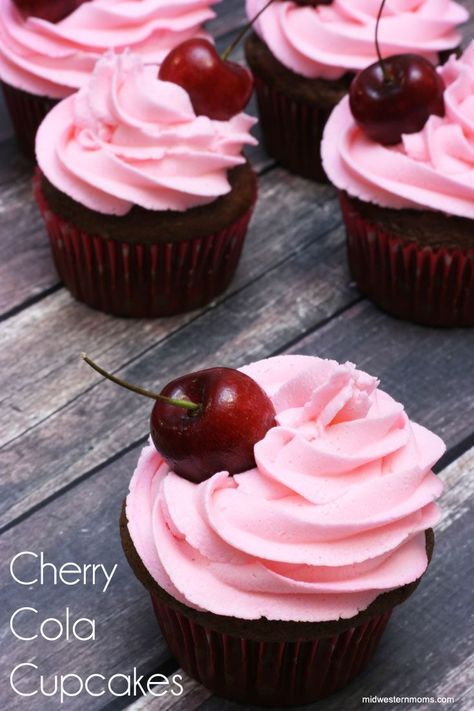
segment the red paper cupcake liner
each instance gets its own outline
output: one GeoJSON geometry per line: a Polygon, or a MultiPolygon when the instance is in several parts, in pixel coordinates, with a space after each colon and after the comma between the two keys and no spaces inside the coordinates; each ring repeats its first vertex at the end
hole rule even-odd
{"type": "Polygon", "coordinates": [[[38,128],[45,117],[58,101],[50,98],[32,94],[16,88],[3,82],[1,82],[5,99],[12,121],[13,126],[19,146],[25,156],[31,160],[35,160],[35,139],[38,128]]]}
{"type": "Polygon", "coordinates": [[[408,243],[370,223],[358,212],[353,202],[342,191],[339,198],[346,228],[349,265],[353,277],[361,291],[380,307],[389,313],[400,318],[432,326],[461,327],[474,325],[474,248],[434,248],[419,245],[413,242],[408,243]]]}
{"type": "Polygon", "coordinates": [[[115,240],[85,233],[62,219],[49,208],[41,191],[39,173],[34,180],[35,196],[46,225],[53,257],[59,277],[75,298],[94,308],[113,315],[132,317],[151,317],[171,315],[198,308],[211,301],[227,288],[237,268],[256,197],[247,211],[230,226],[213,234],[197,238],[172,242],[158,241],[154,244],[139,244],[115,240]]]}
{"type": "Polygon", "coordinates": [[[167,605],[156,594],[151,593],[152,602],[162,632],[171,652],[185,672],[196,679],[215,694],[241,703],[271,706],[288,706],[306,704],[329,695],[349,683],[364,667],[373,655],[391,614],[391,610],[336,635],[297,642],[279,641],[259,641],[217,632],[198,623],[167,605]]]}
{"type": "Polygon", "coordinates": [[[311,104],[295,100],[265,83],[261,78],[255,75],[255,86],[260,123],[265,147],[268,153],[285,168],[291,172],[306,178],[319,182],[327,182],[327,178],[321,163],[320,145],[323,131],[331,110],[321,108],[311,104]]]}

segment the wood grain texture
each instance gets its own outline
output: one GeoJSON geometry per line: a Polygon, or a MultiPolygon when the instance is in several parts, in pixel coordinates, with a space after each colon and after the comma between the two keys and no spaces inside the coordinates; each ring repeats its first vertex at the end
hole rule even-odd
{"type": "MultiPolygon", "coordinates": [[[[340,217],[333,188],[313,185],[276,168],[260,146],[250,153],[261,175],[260,199],[237,276],[228,292],[207,308],[178,317],[148,321],[114,319],[76,303],[57,282],[44,232],[31,196],[30,168],[17,154],[0,105],[0,321],[0,468],[0,525],[7,526],[0,539],[3,575],[1,592],[0,707],[13,711],[25,708],[25,701],[9,692],[7,679],[12,668],[21,661],[36,661],[49,680],[54,673],[130,673],[134,666],[145,675],[174,666],[154,619],[146,593],[130,571],[121,551],[118,534],[118,513],[148,427],[150,403],[105,383],[77,359],[83,349],[119,374],[144,385],[155,386],[182,372],[217,363],[235,365],[280,352],[299,352],[352,361],[380,377],[382,388],[404,403],[410,416],[443,436],[448,445],[447,467],[440,473],[446,485],[433,565],[416,594],[395,613],[372,666],[348,688],[307,710],[398,709],[399,705],[361,704],[362,695],[454,695],[456,711],[474,709],[472,597],[473,563],[470,543],[473,533],[474,456],[473,441],[474,402],[468,377],[474,344],[474,330],[443,331],[420,327],[392,319],[361,298],[349,280],[340,217]],[[20,587],[8,577],[8,561],[21,550],[44,551],[49,562],[95,562],[119,566],[109,591],[58,586],[20,587]],[[23,605],[35,606],[43,617],[60,616],[68,605],[76,616],[91,616],[97,620],[97,641],[16,641],[7,627],[11,613],[23,605]]],[[[187,677],[183,697],[143,698],[129,702],[131,711],[147,709],[182,711],[237,711],[243,707],[218,699],[187,677]]],[[[128,705],[127,699],[82,697],[63,705],[49,699],[35,699],[34,711],[115,711],[128,705]]],[[[243,0],[227,0],[217,6],[218,17],[209,25],[222,49],[244,21],[243,0]]],[[[464,35],[474,37],[474,17],[464,35]]],[[[412,708],[444,708],[423,703],[412,708]]],[[[474,0],[463,1],[474,13],[474,0]]]]}
{"type": "Polygon", "coordinates": [[[3,483],[2,520],[3,525],[85,472],[100,464],[146,433],[149,404],[146,400],[101,384],[98,376],[79,365],[78,354],[85,349],[133,382],[151,385],[164,384],[176,374],[218,361],[232,365],[265,356],[294,339],[358,297],[349,284],[344,253],[343,236],[334,202],[331,189],[313,186],[300,179],[287,177],[282,181],[283,171],[272,171],[262,189],[262,199],[256,213],[241,270],[229,293],[208,310],[171,321],[134,322],[124,321],[92,312],[60,292],[3,324],[3,338],[7,347],[0,354],[0,370],[4,376],[1,465],[7,473],[3,483]],[[295,206],[300,217],[296,224],[290,205],[295,206]]]}
{"type": "MultiPolygon", "coordinates": [[[[19,154],[6,117],[3,96],[0,90],[0,137],[4,137],[0,144],[0,232],[2,237],[0,249],[0,319],[4,318],[35,301],[42,295],[61,286],[51,258],[49,245],[44,226],[32,194],[32,165],[19,154]]],[[[236,34],[236,28],[242,20],[243,4],[232,0],[227,0],[218,7],[218,18],[210,24],[210,30],[214,33],[218,50],[223,50],[236,34]],[[237,6],[241,11],[235,13],[237,6]]],[[[258,145],[245,148],[245,153],[259,174],[274,164],[261,147],[260,130],[257,125],[252,131],[259,141],[258,145]]],[[[244,62],[243,48],[239,47],[234,54],[235,61],[244,62]]],[[[257,114],[254,97],[246,110],[251,114],[257,114]]]]}
{"type": "Polygon", "coordinates": [[[31,170],[25,160],[20,156],[12,140],[8,140],[0,144],[0,215],[0,316],[13,309],[26,305],[58,282],[56,274],[50,257],[48,244],[44,237],[42,221],[31,193],[31,170]]]}
{"type": "Polygon", "coordinates": [[[206,25],[210,33],[215,37],[222,37],[224,44],[229,42],[229,35],[240,29],[247,20],[245,9],[245,2],[241,0],[225,0],[214,5],[213,9],[216,13],[216,17],[206,25]]]}
{"type": "MultiPolygon", "coordinates": [[[[9,642],[0,647],[0,674],[4,681],[17,663],[33,660],[49,678],[53,673],[76,673],[86,676],[97,671],[108,677],[115,673],[130,673],[135,665],[140,674],[151,672],[168,658],[168,653],[155,623],[149,598],[130,570],[121,549],[118,524],[122,500],[137,458],[138,451],[133,451],[98,474],[42,509],[1,538],[1,557],[4,567],[0,612],[0,629],[9,642]],[[46,560],[60,564],[69,561],[102,563],[110,568],[117,562],[118,568],[109,589],[104,593],[92,587],[43,586],[23,587],[12,581],[8,573],[9,561],[20,551],[44,552],[46,560]],[[97,641],[82,642],[78,640],[50,642],[41,640],[28,642],[15,639],[8,629],[11,613],[23,606],[35,607],[41,614],[41,618],[62,616],[67,605],[77,617],[94,617],[97,622],[97,641]]],[[[24,700],[14,694],[2,683],[0,690],[0,707],[11,710],[24,708],[24,700]]],[[[45,698],[35,700],[34,711],[53,711],[61,706],[45,698]]],[[[103,698],[88,701],[87,711],[93,711],[106,705],[103,698]]],[[[68,709],[84,709],[84,698],[67,704],[68,709]]],[[[18,567],[18,575],[25,575],[32,567],[18,567]]]]}
{"type": "MultiPolygon", "coordinates": [[[[58,586],[23,588],[7,578],[1,592],[0,627],[9,644],[2,644],[0,654],[0,678],[7,678],[15,664],[32,659],[48,678],[60,670],[63,674],[73,671],[83,676],[100,670],[106,677],[118,672],[129,674],[135,665],[140,674],[154,672],[169,656],[155,623],[147,595],[128,567],[120,547],[118,532],[118,517],[122,500],[138,456],[138,447],[108,465],[89,480],[82,482],[35,513],[2,536],[1,547],[5,569],[12,557],[21,550],[44,551],[47,560],[59,564],[69,561],[102,563],[110,569],[117,562],[118,570],[108,591],[58,586]],[[97,620],[97,638],[96,642],[63,641],[52,643],[41,641],[27,642],[15,640],[8,631],[8,620],[13,611],[24,605],[32,606],[40,611],[41,617],[58,616],[68,605],[76,616],[91,616],[97,620]]],[[[318,706],[325,711],[335,711],[340,708],[355,708],[363,689],[366,694],[431,692],[434,688],[434,681],[444,695],[450,695],[456,685],[457,693],[466,688],[452,670],[463,664],[465,650],[472,642],[473,628],[466,624],[465,606],[469,603],[469,586],[453,600],[452,589],[463,590],[463,581],[471,579],[473,564],[469,543],[473,525],[472,507],[474,480],[469,474],[474,465],[473,448],[441,473],[447,491],[443,499],[444,518],[438,529],[435,557],[428,574],[413,597],[395,613],[381,648],[370,670],[344,691],[318,706]],[[422,685],[425,679],[433,680],[431,689],[422,685]],[[444,644],[450,653],[442,654],[444,644]]],[[[23,701],[1,686],[0,699],[8,710],[23,709],[23,701]]],[[[34,711],[55,711],[61,707],[50,700],[38,700],[34,711]]],[[[185,702],[175,708],[185,711],[196,707],[208,696],[198,686],[195,691],[199,698],[195,706],[185,702]]],[[[205,702],[204,709],[227,708],[226,702],[214,699],[205,702]]],[[[87,702],[87,711],[94,711],[105,706],[104,698],[87,702]]],[[[83,699],[68,702],[68,711],[83,710],[83,699]]],[[[31,568],[17,568],[20,575],[31,568]]]]}
{"type": "MultiPolygon", "coordinates": [[[[296,711],[339,711],[343,709],[377,711],[403,708],[427,710],[437,708],[432,704],[413,705],[362,703],[362,696],[452,696],[460,701],[460,705],[437,707],[442,708],[472,708],[474,698],[472,694],[472,667],[468,661],[474,644],[474,626],[472,622],[472,585],[474,565],[469,542],[474,532],[473,502],[474,484],[472,473],[474,465],[474,448],[441,473],[447,492],[442,500],[444,518],[437,530],[435,552],[431,566],[413,596],[395,611],[374,658],[368,669],[343,690],[313,705],[296,707],[296,711]]],[[[214,697],[199,707],[203,711],[238,711],[242,706],[214,697]]],[[[250,711],[258,707],[245,706],[250,711]]]]}
{"type": "MultiPolygon", "coordinates": [[[[51,260],[48,242],[31,193],[31,166],[17,154],[2,97],[0,95],[0,152],[3,159],[0,163],[0,195],[2,186],[8,185],[8,210],[2,210],[0,205],[0,233],[2,237],[0,276],[0,318],[7,316],[37,299],[39,295],[59,286],[58,278],[51,260]],[[20,242],[22,249],[17,249],[20,242]]],[[[226,0],[215,7],[217,17],[209,23],[209,30],[213,35],[220,50],[225,49],[245,20],[244,3],[239,0],[226,0]]],[[[266,169],[273,164],[260,146],[245,151],[258,171],[266,169]]],[[[463,28],[466,40],[474,35],[473,19],[463,28]]],[[[241,46],[233,55],[233,60],[243,62],[243,51],[241,46]]],[[[469,10],[474,11],[474,0],[460,0],[469,10]]],[[[256,114],[254,99],[248,107],[249,113],[256,114]]],[[[260,138],[258,125],[253,133],[260,138]]]]}
{"type": "Polygon", "coordinates": [[[127,707],[128,711],[184,711],[197,708],[205,701],[211,697],[211,693],[196,681],[185,674],[182,670],[177,670],[182,678],[182,683],[184,690],[183,694],[176,698],[174,698],[169,695],[163,698],[158,699],[151,695],[147,695],[136,701],[131,706],[127,707]]]}
{"type": "Polygon", "coordinates": [[[403,403],[410,417],[437,433],[444,438],[450,448],[455,446],[473,433],[474,413],[474,400],[472,396],[472,385],[466,384],[466,364],[471,361],[474,347],[474,329],[433,329],[408,323],[389,316],[365,300],[330,321],[314,334],[307,335],[290,349],[294,352],[330,357],[340,361],[350,360],[366,371],[377,375],[381,382],[381,388],[403,403]]]}

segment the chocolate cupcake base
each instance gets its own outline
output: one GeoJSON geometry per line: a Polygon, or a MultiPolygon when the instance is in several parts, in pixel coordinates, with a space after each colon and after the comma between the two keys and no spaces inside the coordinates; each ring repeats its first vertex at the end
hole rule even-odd
{"type": "Polygon", "coordinates": [[[462,327],[474,325],[474,224],[472,220],[444,215],[443,213],[412,210],[393,210],[360,201],[341,191],[340,202],[346,228],[348,256],[351,273],[360,290],[378,306],[394,316],[429,326],[462,327]]]}
{"type": "Polygon", "coordinates": [[[217,695],[240,703],[264,706],[290,706],[306,704],[329,695],[349,683],[366,665],[374,653],[391,614],[391,610],[340,634],[306,641],[259,641],[213,631],[178,612],[162,602],[159,596],[150,593],[157,619],[164,637],[172,654],[179,662],[183,670],[217,695]]]}
{"type": "MultiPolygon", "coordinates": [[[[254,76],[259,118],[264,145],[269,155],[291,172],[317,182],[328,182],[321,160],[320,145],[325,125],[333,109],[348,92],[354,75],[353,71],[347,71],[340,79],[307,78],[292,71],[282,64],[259,37],[254,33],[249,36],[245,44],[245,52],[246,60],[254,76]]],[[[452,53],[456,53],[457,49],[440,53],[440,62],[444,63],[452,53]]]]}
{"type": "Polygon", "coordinates": [[[49,112],[58,102],[54,99],[29,93],[14,87],[4,82],[1,82],[3,92],[5,99],[12,121],[18,144],[23,154],[31,161],[35,161],[35,140],[37,131],[42,121],[49,112]]]}
{"type": "Polygon", "coordinates": [[[320,182],[328,182],[322,166],[320,152],[320,144],[325,124],[333,108],[348,91],[352,75],[348,73],[340,80],[332,81],[302,77],[288,69],[277,60],[265,44],[254,33],[248,39],[245,46],[246,59],[254,75],[259,117],[265,147],[268,153],[284,167],[295,174],[320,182]]]}
{"type": "Polygon", "coordinates": [[[135,317],[151,317],[171,315],[198,308],[209,302],[227,288],[236,270],[256,198],[256,176],[247,163],[233,170],[230,177],[232,188],[230,193],[209,205],[179,213],[170,211],[156,213],[136,208],[123,218],[101,215],[85,208],[58,191],[38,171],[34,184],[36,198],[44,219],[55,264],[60,278],[75,298],[91,307],[116,316],[135,317]]]}
{"type": "MultiPolygon", "coordinates": [[[[172,654],[187,673],[219,696],[243,703],[267,706],[289,706],[306,704],[329,695],[349,683],[366,665],[374,653],[394,607],[408,598],[417,587],[419,580],[379,596],[367,609],[350,619],[319,623],[274,621],[262,618],[258,620],[244,620],[196,610],[177,601],[162,589],[150,575],[144,566],[130,538],[124,503],[120,523],[122,545],[131,569],[149,592],[160,628],[172,654]]],[[[431,559],[434,541],[432,529],[426,532],[427,556],[431,559]]]]}

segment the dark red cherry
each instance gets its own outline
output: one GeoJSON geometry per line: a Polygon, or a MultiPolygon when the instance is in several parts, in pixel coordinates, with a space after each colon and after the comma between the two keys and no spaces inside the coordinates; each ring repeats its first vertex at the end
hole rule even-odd
{"type": "Polygon", "coordinates": [[[68,16],[85,2],[89,2],[91,0],[12,0],[25,17],[33,16],[54,23],[58,22],[68,16]]]}
{"type": "Polygon", "coordinates": [[[421,131],[430,115],[443,116],[445,111],[444,104],[444,84],[434,66],[423,57],[413,54],[404,54],[388,57],[371,65],[356,75],[351,85],[349,94],[351,111],[356,121],[370,139],[384,145],[399,144],[402,135],[421,131]]]}
{"type": "Polygon", "coordinates": [[[187,400],[200,405],[196,410],[184,409],[160,400],[156,400],[151,417],[151,436],[156,448],[175,472],[188,480],[198,483],[223,470],[234,474],[255,467],[254,445],[263,438],[268,430],[275,425],[275,410],[267,395],[254,380],[240,371],[229,368],[217,367],[185,375],[168,384],[159,394],[174,400],[187,400]]]}
{"type": "Polygon", "coordinates": [[[274,0],[267,0],[250,22],[243,27],[220,57],[214,46],[206,39],[196,38],[185,41],[173,49],[164,60],[159,70],[159,79],[172,82],[184,88],[189,95],[194,109],[197,115],[204,115],[215,120],[228,120],[243,110],[251,97],[254,83],[252,74],[247,68],[227,59],[255,22],[274,0]]]}
{"type": "Polygon", "coordinates": [[[127,389],[155,400],[150,420],[151,436],[156,448],[167,462],[173,471],[191,481],[198,483],[221,471],[227,471],[232,474],[242,472],[255,466],[254,445],[263,438],[268,430],[276,424],[273,404],[261,387],[251,378],[238,370],[221,367],[198,371],[183,376],[171,382],[158,394],[129,383],[106,371],[86,355],[80,354],[84,361],[104,377],[127,389]]]}
{"type": "Polygon", "coordinates": [[[177,45],[167,56],[159,68],[159,79],[181,85],[189,95],[194,109],[197,115],[204,115],[216,120],[228,120],[244,109],[251,96],[253,88],[253,77],[248,69],[236,63],[221,58],[215,48],[208,40],[201,38],[194,38],[177,45]]]}

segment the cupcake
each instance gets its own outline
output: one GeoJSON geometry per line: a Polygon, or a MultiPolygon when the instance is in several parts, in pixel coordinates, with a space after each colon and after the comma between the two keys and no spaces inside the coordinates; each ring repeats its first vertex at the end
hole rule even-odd
{"type": "Polygon", "coordinates": [[[186,90],[175,84],[157,79],[157,65],[145,65],[140,57],[127,52],[118,56],[112,52],[102,57],[85,87],[53,108],[38,129],[36,148],[39,169],[35,182],[36,197],[46,225],[57,270],[64,284],[78,300],[113,315],[138,317],[168,315],[203,306],[226,288],[237,266],[256,196],[256,175],[241,153],[244,144],[256,144],[249,131],[255,119],[241,113],[224,122],[196,115],[186,90]]]}
{"type": "MultiPolygon", "coordinates": [[[[35,133],[41,121],[54,104],[71,94],[84,85],[100,56],[110,48],[122,49],[126,47],[143,56],[147,62],[156,63],[161,61],[171,48],[200,32],[202,23],[215,15],[209,7],[214,0],[181,0],[175,3],[168,0],[88,0],[81,5],[81,0],[70,0],[71,14],[56,22],[26,15],[16,7],[26,4],[16,0],[0,0],[0,79],[19,143],[25,153],[33,159],[35,133]]],[[[47,1],[38,5],[48,6],[47,1]]]]}
{"type": "Polygon", "coordinates": [[[403,135],[400,144],[384,146],[368,138],[353,118],[348,99],[344,98],[336,108],[326,126],[322,146],[323,164],[329,178],[340,191],[340,200],[347,233],[348,256],[352,274],[361,291],[383,309],[398,317],[433,326],[474,326],[474,41],[459,59],[453,56],[438,71],[444,83],[445,116],[430,116],[420,132],[403,135]]]}
{"type": "MultiPolygon", "coordinates": [[[[376,58],[374,39],[376,17],[381,3],[362,0],[336,0],[331,4],[315,2],[310,6],[284,0],[276,0],[254,23],[255,32],[246,42],[246,59],[255,77],[259,116],[265,146],[269,154],[291,172],[318,181],[326,180],[320,157],[320,143],[324,125],[333,108],[347,92],[354,72],[371,64],[376,58]]],[[[383,53],[417,52],[436,64],[446,50],[451,50],[460,44],[460,35],[456,27],[468,18],[467,10],[452,0],[420,0],[416,2],[388,2],[380,26],[380,40],[383,53]]],[[[247,0],[247,13],[250,19],[264,6],[266,0],[247,0]]]]}
{"type": "Polygon", "coordinates": [[[121,515],[122,545],[132,569],[150,594],[159,625],[171,651],[183,669],[215,693],[243,703],[282,706],[308,703],[336,691],[353,679],[372,657],[394,607],[411,596],[428,566],[433,550],[433,527],[440,515],[435,502],[443,486],[430,469],[445,450],[441,439],[409,419],[402,405],[378,388],[378,380],[348,364],[306,356],[280,356],[257,362],[240,369],[268,394],[276,413],[276,422],[254,446],[255,466],[231,477],[224,467],[197,484],[176,474],[151,443],[141,453],[121,515]]]}

